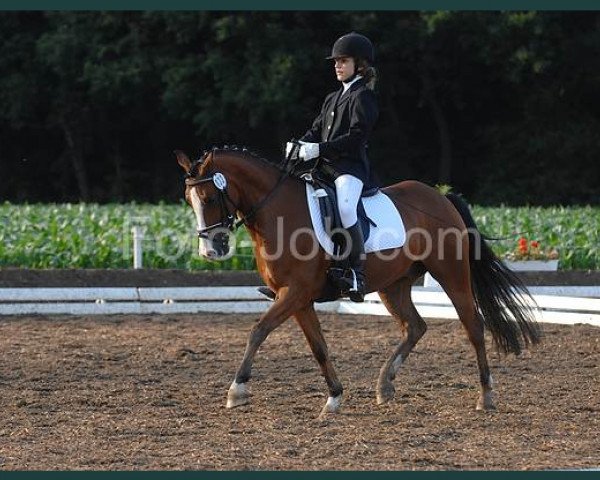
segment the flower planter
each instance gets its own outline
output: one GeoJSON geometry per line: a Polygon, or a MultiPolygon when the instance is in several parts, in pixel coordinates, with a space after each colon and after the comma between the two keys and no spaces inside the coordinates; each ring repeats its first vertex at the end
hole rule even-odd
{"type": "Polygon", "coordinates": [[[558,267],[559,259],[554,259],[552,260],[535,260],[515,261],[511,261],[505,260],[504,262],[511,270],[516,271],[557,271],[558,267]]]}

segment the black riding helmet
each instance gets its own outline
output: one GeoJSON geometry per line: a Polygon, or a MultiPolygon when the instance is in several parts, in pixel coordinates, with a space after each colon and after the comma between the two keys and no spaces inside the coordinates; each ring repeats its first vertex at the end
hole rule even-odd
{"type": "Polygon", "coordinates": [[[346,57],[361,58],[367,60],[370,64],[374,64],[374,48],[370,40],[365,36],[355,32],[351,32],[337,39],[333,46],[331,54],[327,59],[333,59],[341,57],[346,57]]]}

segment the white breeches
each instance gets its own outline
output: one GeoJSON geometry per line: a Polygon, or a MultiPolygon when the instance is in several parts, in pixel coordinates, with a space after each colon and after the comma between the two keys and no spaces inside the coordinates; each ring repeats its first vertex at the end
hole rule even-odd
{"type": "Polygon", "coordinates": [[[357,221],[357,206],[361,196],[363,186],[363,182],[359,179],[349,174],[345,174],[338,177],[335,181],[336,190],[338,201],[338,208],[341,219],[342,225],[344,228],[348,228],[354,225],[357,221]]]}

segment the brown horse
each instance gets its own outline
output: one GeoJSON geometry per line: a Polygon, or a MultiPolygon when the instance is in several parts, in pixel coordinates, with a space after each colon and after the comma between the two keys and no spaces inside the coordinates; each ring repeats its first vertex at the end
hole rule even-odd
{"type": "MultiPolygon", "coordinates": [[[[293,315],[302,330],[326,380],[329,396],[321,414],[338,412],[341,404],[343,388],[335,372],[314,306],[324,288],[331,259],[320,248],[312,231],[304,184],[297,178],[292,178],[283,170],[245,150],[213,149],[193,163],[181,150],[174,153],[187,175],[185,197],[195,211],[200,237],[200,254],[207,258],[217,259],[228,254],[228,232],[243,222],[252,238],[258,270],[263,280],[276,294],[275,301],[251,330],[242,361],[228,392],[227,408],[250,403],[248,387],[254,355],[270,333],[293,315]],[[293,235],[302,230],[304,235],[293,235]]],[[[478,231],[466,203],[456,195],[442,195],[436,190],[416,181],[405,181],[382,189],[399,211],[407,231],[407,238],[403,247],[379,256],[372,253],[367,256],[365,269],[367,290],[378,292],[383,303],[399,325],[404,337],[381,368],[377,384],[377,404],[393,399],[395,389],[392,383],[402,363],[428,328],[411,300],[411,287],[427,270],[438,281],[452,302],[475,350],[479,371],[481,388],[476,409],[494,409],[491,378],[484,339],[484,327],[488,327],[499,350],[518,354],[522,347],[539,341],[539,331],[522,296],[528,292],[518,279],[493,253],[478,231]]]]}

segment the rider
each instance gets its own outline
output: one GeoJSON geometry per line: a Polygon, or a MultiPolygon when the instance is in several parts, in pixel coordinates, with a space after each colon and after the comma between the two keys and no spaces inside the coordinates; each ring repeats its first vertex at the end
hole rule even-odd
{"type": "Polygon", "coordinates": [[[363,302],[365,293],[364,276],[364,240],[362,230],[358,222],[357,208],[363,188],[369,181],[371,173],[367,153],[367,142],[378,116],[378,107],[376,97],[373,91],[376,78],[376,73],[374,67],[374,49],[370,40],[363,35],[352,32],[337,39],[333,46],[331,54],[327,59],[334,59],[335,75],[342,85],[340,89],[329,94],[325,99],[320,112],[309,129],[300,140],[299,156],[302,160],[307,161],[323,156],[332,161],[332,165],[339,175],[335,180],[338,207],[342,225],[348,232],[350,240],[349,259],[350,269],[344,279],[350,299],[356,302],[363,302]]]}

